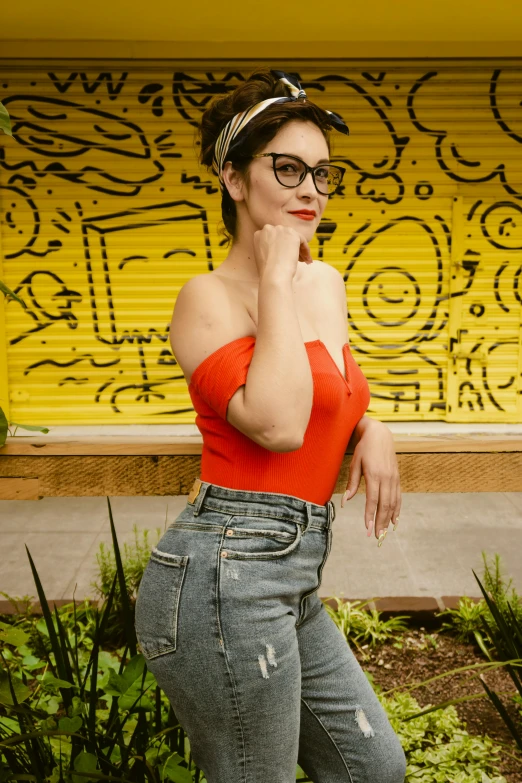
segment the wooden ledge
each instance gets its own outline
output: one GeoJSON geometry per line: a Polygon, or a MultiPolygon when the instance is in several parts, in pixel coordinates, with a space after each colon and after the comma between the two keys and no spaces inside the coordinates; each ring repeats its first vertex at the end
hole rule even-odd
{"type": "MultiPolygon", "coordinates": [[[[0,451],[0,500],[37,500],[45,497],[68,496],[147,496],[188,495],[195,479],[201,473],[202,436],[164,436],[108,435],[77,437],[19,436],[9,437],[0,451]]],[[[402,492],[522,492],[522,435],[518,434],[450,433],[427,435],[408,435],[393,433],[400,473],[402,492]]],[[[345,491],[352,457],[351,452],[345,453],[333,491],[334,495],[345,491]]],[[[359,492],[365,492],[364,477],[359,485],[359,492]]]]}
{"type": "MultiPolygon", "coordinates": [[[[83,456],[184,455],[202,455],[202,436],[124,436],[118,435],[100,436],[74,437],[20,436],[8,437],[5,444],[0,450],[0,456],[83,456]]],[[[393,433],[396,453],[413,453],[518,452],[522,452],[522,436],[518,433],[512,435],[495,433],[490,435],[481,433],[417,435],[408,435],[393,433]]]]}

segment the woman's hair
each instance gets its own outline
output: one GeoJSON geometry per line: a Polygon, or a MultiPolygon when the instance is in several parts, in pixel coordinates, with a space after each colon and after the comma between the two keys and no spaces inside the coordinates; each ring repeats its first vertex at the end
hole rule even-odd
{"type": "MultiPolygon", "coordinates": [[[[241,174],[249,185],[249,168],[252,156],[262,149],[268,142],[274,138],[283,125],[292,120],[311,121],[319,127],[326,141],[329,152],[331,151],[329,133],[331,126],[328,117],[328,113],[307,98],[281,103],[271,104],[252,119],[234,141],[234,149],[226,155],[226,160],[231,160],[235,169],[241,174]]],[[[270,73],[270,69],[261,68],[256,70],[232,92],[212,102],[204,111],[197,133],[200,145],[199,160],[211,172],[215,144],[219,134],[229,120],[235,115],[268,98],[276,97],[291,96],[290,88],[270,73]]],[[[227,239],[226,245],[236,238],[237,222],[236,205],[225,186],[223,186],[221,206],[224,228],[221,232],[227,239]]]]}

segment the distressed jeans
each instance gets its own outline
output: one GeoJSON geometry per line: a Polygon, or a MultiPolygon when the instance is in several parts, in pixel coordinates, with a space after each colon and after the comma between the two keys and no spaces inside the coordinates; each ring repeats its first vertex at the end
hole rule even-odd
{"type": "Polygon", "coordinates": [[[152,552],[141,583],[136,605],[136,630],[140,648],[189,739],[193,759],[209,783],[295,783],[297,763],[314,783],[403,783],[406,765],[403,750],[372,688],[339,628],[328,614],[318,594],[323,568],[330,550],[335,509],[331,500],[324,507],[287,494],[230,489],[196,479],[187,504],[152,552]]]}

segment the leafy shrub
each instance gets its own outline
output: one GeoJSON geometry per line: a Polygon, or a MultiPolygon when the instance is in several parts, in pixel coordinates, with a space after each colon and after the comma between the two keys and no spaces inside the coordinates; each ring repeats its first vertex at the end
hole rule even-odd
{"type": "MultiPolygon", "coordinates": [[[[485,656],[491,661],[495,645],[487,628],[497,635],[500,631],[496,616],[490,609],[487,602],[484,598],[477,601],[465,596],[460,599],[456,609],[446,609],[437,616],[449,618],[442,625],[442,630],[453,632],[460,641],[475,641],[485,656]]],[[[494,603],[508,628],[515,634],[515,622],[522,626],[522,601],[512,584],[512,579],[507,580],[502,573],[501,560],[499,554],[494,554],[490,564],[487,554],[483,551],[483,578],[484,587],[490,598],[494,603]]]]}
{"type": "MultiPolygon", "coordinates": [[[[488,557],[483,550],[482,555],[484,567],[482,579],[485,589],[504,618],[511,618],[510,606],[516,621],[520,626],[522,623],[522,600],[515,589],[512,585],[512,577],[508,581],[502,572],[501,559],[498,554],[494,554],[491,565],[488,561],[488,557]]],[[[496,624],[494,617],[490,612],[486,619],[491,623],[496,624]]]]}
{"type": "MultiPolygon", "coordinates": [[[[144,570],[148,562],[152,548],[149,539],[150,530],[146,529],[139,530],[137,525],[133,526],[134,541],[130,544],[125,543],[121,557],[127,596],[130,602],[135,601],[144,570]]],[[[107,599],[117,571],[114,548],[107,547],[104,543],[100,543],[99,550],[96,556],[98,567],[98,580],[92,583],[92,587],[101,598],[107,599]]],[[[121,593],[119,584],[117,584],[114,599],[115,606],[122,606],[121,593]]],[[[161,536],[161,528],[155,528],[156,538],[153,545],[157,544],[161,536]]]]}
{"type": "Polygon", "coordinates": [[[148,779],[155,783],[166,780],[178,783],[201,780],[200,771],[186,757],[186,736],[166,698],[157,685],[137,647],[122,562],[109,503],[110,524],[113,538],[116,572],[103,608],[88,606],[94,625],[94,637],[91,644],[86,644],[89,635],[78,633],[78,618],[74,602],[72,620],[69,609],[51,612],[30,553],[28,554],[44,616],[33,625],[40,640],[41,657],[29,646],[30,636],[20,625],[30,623],[28,616],[21,617],[21,623],[0,623],[0,780],[4,783],[12,779],[52,783],[85,783],[89,780],[131,781],[141,783],[148,779]],[[111,653],[102,648],[115,594],[116,582],[120,587],[125,640],[124,648],[111,653]],[[61,617],[72,626],[67,633],[61,617]]]}
{"type": "Polygon", "coordinates": [[[483,631],[482,618],[488,615],[488,610],[486,602],[482,599],[476,601],[464,595],[460,600],[456,609],[447,609],[437,614],[440,617],[448,617],[450,620],[442,623],[441,630],[448,630],[454,633],[458,640],[464,642],[475,640],[480,649],[488,659],[492,659],[486,644],[483,631]]]}
{"type": "Polygon", "coordinates": [[[0,131],[3,131],[7,135],[12,136],[11,120],[7,110],[4,105],[0,101],[0,131]]]}
{"type": "Polygon", "coordinates": [[[404,720],[420,711],[419,703],[408,693],[398,693],[392,698],[387,698],[378,691],[377,695],[386,710],[391,723],[399,738],[407,758],[407,780],[413,780],[417,783],[497,783],[505,783],[505,778],[499,774],[498,763],[501,748],[489,738],[469,735],[453,706],[431,712],[409,721],[404,720]]]}
{"type": "Polygon", "coordinates": [[[364,654],[358,643],[366,642],[372,647],[387,641],[399,639],[407,629],[405,621],[410,619],[406,616],[398,616],[383,620],[379,611],[363,608],[368,605],[369,601],[345,601],[339,597],[333,596],[323,601],[334,599],[337,604],[337,608],[333,608],[325,602],[325,608],[347,640],[352,643],[364,654]]]}
{"type": "MultiPolygon", "coordinates": [[[[520,600],[515,590],[510,591],[511,580],[507,585],[501,576],[499,558],[495,555],[495,569],[493,573],[488,569],[485,556],[484,560],[488,574],[488,583],[492,591],[488,591],[474,572],[475,578],[483,595],[487,611],[480,614],[479,618],[484,630],[487,641],[496,657],[495,662],[489,650],[485,650],[491,662],[461,668],[407,687],[408,690],[426,685],[430,682],[443,676],[449,676],[454,673],[474,670],[485,692],[513,737],[519,750],[522,751],[522,727],[517,719],[512,717],[500,695],[489,687],[479,669],[485,670],[503,666],[512,679],[517,693],[509,696],[517,708],[522,704],[522,624],[518,621],[516,610],[507,596],[516,601],[520,600]],[[498,605],[492,596],[496,594],[499,601],[498,605]]],[[[460,702],[476,698],[476,694],[447,701],[424,710],[414,717],[420,717],[431,711],[460,702]]],[[[454,619],[459,610],[454,610],[450,616],[454,619]]]]}
{"type": "MultiPolygon", "coordinates": [[[[520,601],[517,594],[514,590],[508,594],[511,581],[506,588],[505,583],[497,581],[498,573],[498,555],[496,561],[497,569],[492,583],[490,574],[488,583],[498,590],[499,604],[494,598],[494,590],[489,592],[474,573],[477,582],[482,592],[492,619],[491,625],[484,617],[483,624],[489,639],[499,661],[505,662],[505,668],[512,679],[519,696],[522,697],[522,623],[518,620],[520,606],[513,606],[507,595],[514,601],[520,601]]],[[[483,677],[480,677],[481,684],[515,740],[519,749],[522,751],[522,727],[514,722],[508,712],[499,694],[489,688],[483,677]]]]}

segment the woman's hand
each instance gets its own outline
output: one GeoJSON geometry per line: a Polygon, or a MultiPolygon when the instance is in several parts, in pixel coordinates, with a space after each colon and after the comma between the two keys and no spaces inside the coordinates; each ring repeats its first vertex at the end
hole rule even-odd
{"type": "Polygon", "coordinates": [[[390,521],[394,524],[394,530],[398,521],[401,505],[400,477],[392,433],[384,423],[368,418],[361,436],[354,450],[350,468],[347,490],[340,501],[343,508],[345,500],[354,496],[357,491],[362,475],[364,475],[366,486],[365,523],[368,537],[372,532],[375,511],[375,535],[381,545],[387,532],[390,521]]]}
{"type": "Polygon", "coordinates": [[[270,224],[265,224],[262,229],[254,232],[254,257],[260,279],[264,273],[275,273],[279,276],[293,281],[298,269],[299,262],[313,264],[313,260],[308,242],[301,233],[292,227],[281,224],[274,225],[270,224]]]}

